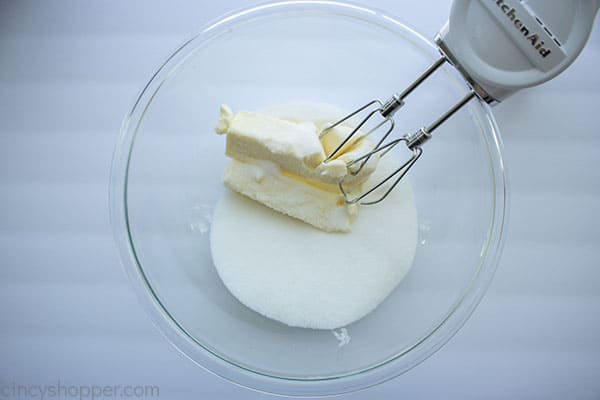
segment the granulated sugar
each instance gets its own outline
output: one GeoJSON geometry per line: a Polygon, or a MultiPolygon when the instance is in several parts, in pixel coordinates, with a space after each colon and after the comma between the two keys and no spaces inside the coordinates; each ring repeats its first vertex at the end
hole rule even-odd
{"type": "Polygon", "coordinates": [[[213,259],[218,273],[227,288],[243,304],[265,316],[292,326],[322,329],[333,329],[350,324],[372,311],[397,285],[408,271],[413,261],[417,239],[417,216],[411,189],[407,180],[403,180],[385,201],[375,206],[363,206],[351,233],[327,233],[277,212],[232,192],[227,192],[216,207],[211,230],[211,244],[213,259]]]}

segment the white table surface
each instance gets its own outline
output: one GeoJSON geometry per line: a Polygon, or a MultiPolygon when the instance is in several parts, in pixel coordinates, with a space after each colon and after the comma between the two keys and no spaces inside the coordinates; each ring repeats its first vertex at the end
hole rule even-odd
{"type": "MultiPolygon", "coordinates": [[[[107,192],[110,160],[122,118],[145,81],[176,46],[208,21],[229,10],[252,4],[245,0],[145,2],[112,0],[91,2],[75,1],[50,2],[0,1],[0,385],[52,385],[59,381],[66,385],[159,385],[161,399],[265,399],[271,397],[237,387],[203,370],[175,350],[153,326],[135,296],[120,265],[108,221],[107,192]]],[[[600,130],[596,123],[600,113],[600,33],[597,26],[585,51],[570,69],[548,85],[517,94],[494,110],[503,134],[512,195],[508,238],[495,280],[473,317],[445,347],[421,365],[393,381],[343,399],[435,398],[452,399],[600,399],[600,130]]],[[[450,1],[363,0],[365,4],[385,9],[432,36],[446,19],[450,1]]]]}

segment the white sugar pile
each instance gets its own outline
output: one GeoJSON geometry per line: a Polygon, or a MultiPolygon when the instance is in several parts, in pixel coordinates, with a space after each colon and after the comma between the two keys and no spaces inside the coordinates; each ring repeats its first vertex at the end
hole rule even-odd
{"type": "MultiPolygon", "coordinates": [[[[228,190],[216,207],[211,228],[211,249],[217,271],[228,290],[243,304],[265,316],[292,326],[320,329],[333,329],[347,325],[363,317],[377,307],[393,290],[409,270],[414,258],[417,241],[417,216],[410,184],[404,179],[383,203],[373,206],[362,206],[351,233],[327,233],[272,210],[228,190]]],[[[396,163],[388,156],[384,158],[370,180],[377,183],[396,163]]]]}

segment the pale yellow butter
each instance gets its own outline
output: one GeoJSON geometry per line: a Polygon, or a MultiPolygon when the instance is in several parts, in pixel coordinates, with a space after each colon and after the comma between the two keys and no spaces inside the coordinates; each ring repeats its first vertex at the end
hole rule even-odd
{"type": "Polygon", "coordinates": [[[360,191],[361,185],[376,168],[378,159],[375,155],[357,175],[350,175],[347,163],[370,151],[374,147],[369,141],[357,135],[331,160],[325,161],[327,157],[352,130],[346,126],[339,126],[330,130],[321,140],[318,133],[323,129],[311,121],[302,122],[286,120],[262,113],[250,112],[239,112],[234,114],[228,106],[221,105],[219,121],[215,129],[218,134],[226,134],[226,155],[233,159],[226,169],[224,180],[226,186],[275,210],[303,221],[323,230],[331,232],[349,232],[358,212],[358,206],[346,204],[339,190],[338,184],[343,177],[346,188],[353,191],[360,191]]]}

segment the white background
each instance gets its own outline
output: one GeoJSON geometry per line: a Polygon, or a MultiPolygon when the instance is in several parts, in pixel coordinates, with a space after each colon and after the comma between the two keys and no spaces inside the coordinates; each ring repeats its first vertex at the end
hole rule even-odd
{"type": "MultiPolygon", "coordinates": [[[[270,397],[240,388],[208,373],[177,352],[155,329],[139,304],[120,266],[109,226],[107,200],[110,160],[122,118],[153,71],[178,44],[222,13],[253,3],[244,0],[147,2],[115,1],[73,2],[0,1],[0,384],[57,384],[80,385],[159,384],[162,399],[265,399],[270,397]]],[[[511,215],[505,251],[495,279],[481,305],[463,329],[437,354],[398,379],[344,399],[434,398],[455,399],[600,399],[600,134],[597,122],[600,115],[600,33],[597,26],[585,51],[570,69],[547,85],[520,93],[494,109],[503,135],[512,195],[511,215]]],[[[388,10],[431,38],[448,16],[449,0],[377,0],[363,3],[388,10]]]]}

